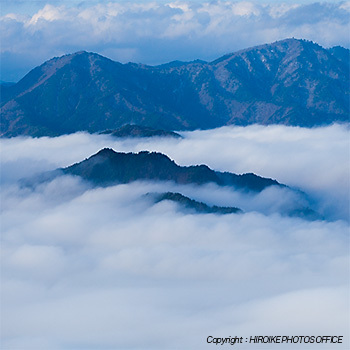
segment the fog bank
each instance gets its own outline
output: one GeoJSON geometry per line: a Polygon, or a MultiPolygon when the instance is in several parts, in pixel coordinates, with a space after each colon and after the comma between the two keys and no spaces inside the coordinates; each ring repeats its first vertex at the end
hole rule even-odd
{"type": "MultiPolygon", "coordinates": [[[[349,345],[349,225],[343,205],[348,202],[349,170],[349,131],[344,126],[335,125],[326,128],[308,129],[273,126],[229,127],[206,131],[185,132],[183,140],[150,139],[118,140],[109,137],[81,133],[55,138],[23,138],[1,139],[1,308],[1,344],[4,349],[201,349],[214,346],[206,343],[207,336],[304,335],[344,335],[344,344],[337,344],[337,349],[347,349],[349,345]],[[206,163],[213,169],[237,172],[254,172],[303,189],[328,218],[322,221],[310,221],[280,215],[269,208],[279,200],[289,202],[286,193],[267,191],[253,198],[233,190],[227,191],[211,184],[201,187],[137,182],[105,188],[93,188],[76,177],[64,176],[32,189],[20,187],[16,180],[43,170],[50,170],[82,160],[104,147],[111,147],[117,151],[157,150],[167,154],[180,165],[206,163]],[[174,203],[166,201],[154,205],[142,194],[168,189],[176,191],[211,204],[243,206],[247,213],[238,215],[191,214],[183,211],[174,203]]],[[[243,344],[239,348],[267,349],[269,345],[243,344]]],[[[334,345],[314,344],[309,349],[334,349],[334,345]]],[[[288,345],[289,349],[301,349],[302,345],[288,345]]],[[[287,346],[274,344],[273,349],[283,349],[287,346]]]]}

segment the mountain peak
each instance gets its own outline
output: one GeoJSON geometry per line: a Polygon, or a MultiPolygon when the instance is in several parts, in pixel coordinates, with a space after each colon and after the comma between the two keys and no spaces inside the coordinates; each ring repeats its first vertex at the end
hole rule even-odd
{"type": "Polygon", "coordinates": [[[63,60],[70,59],[74,57],[81,56],[98,56],[103,57],[98,54],[93,52],[89,52],[84,50],[82,50],[75,52],[66,54],[59,56],[54,57],[50,60],[46,62],[54,61],[58,61],[63,60]]]}
{"type": "Polygon", "coordinates": [[[100,55],[97,53],[82,50],[77,52],[76,52],[54,57],[49,60],[45,62],[40,66],[36,68],[32,71],[27,74],[29,75],[35,70],[39,69],[43,72],[52,71],[56,72],[60,69],[68,65],[72,66],[81,64],[85,61],[86,62],[92,63],[98,60],[112,62],[114,62],[105,57],[100,55]]]}
{"type": "Polygon", "coordinates": [[[114,149],[108,148],[104,148],[102,149],[94,155],[96,156],[100,156],[107,157],[112,156],[118,153],[113,150],[114,149]]]}
{"type": "Polygon", "coordinates": [[[302,39],[291,38],[287,38],[282,40],[276,41],[272,43],[259,45],[243,49],[235,52],[229,53],[217,59],[210,63],[215,64],[225,61],[228,61],[237,57],[240,57],[263,51],[267,51],[274,55],[279,54],[277,53],[290,54],[292,51],[301,53],[300,52],[304,46],[313,46],[319,48],[323,48],[314,42],[302,39]]]}
{"type": "Polygon", "coordinates": [[[226,172],[225,173],[217,172],[204,165],[189,166],[187,167],[178,165],[166,155],[158,152],[142,151],[138,153],[128,153],[116,152],[109,148],[104,148],[89,158],[81,162],[60,170],[67,174],[77,175],[87,180],[96,185],[107,186],[119,183],[129,183],[135,181],[172,181],[179,184],[193,184],[200,185],[208,183],[214,183],[220,186],[233,186],[241,189],[260,192],[266,187],[275,185],[284,187],[275,180],[261,177],[254,174],[248,174],[238,175],[226,172]]]}
{"type": "Polygon", "coordinates": [[[73,53],[73,55],[79,55],[88,54],[92,54],[87,52],[88,51],[82,50],[80,51],[76,51],[78,52],[73,53]]]}

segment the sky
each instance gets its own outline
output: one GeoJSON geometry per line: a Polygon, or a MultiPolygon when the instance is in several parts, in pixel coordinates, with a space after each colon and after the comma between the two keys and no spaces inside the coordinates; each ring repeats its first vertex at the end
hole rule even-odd
{"type": "Polygon", "coordinates": [[[83,50],[95,52],[122,63],[133,62],[154,65],[176,60],[190,61],[196,59],[211,61],[225,54],[256,45],[292,37],[314,41],[325,47],[340,45],[349,48],[349,38],[350,28],[349,19],[350,1],[328,1],[324,2],[302,1],[168,1],[143,1],[135,2],[121,1],[117,2],[99,1],[2,1],[0,22],[1,42],[1,73],[0,80],[16,82],[32,69],[50,58],[83,50]]]}
{"type": "MultiPolygon", "coordinates": [[[[337,344],[337,349],[349,349],[349,201],[349,127],[337,125],[310,129],[294,127],[253,125],[246,127],[226,127],[205,131],[183,132],[184,139],[140,139],[118,140],[106,135],[92,135],[80,133],[53,138],[19,137],[1,140],[1,264],[2,268],[1,299],[2,349],[205,349],[207,336],[304,335],[344,335],[344,344],[337,344]],[[110,147],[117,151],[135,151],[144,150],[164,152],[181,165],[206,163],[215,170],[237,172],[254,172],[262,176],[271,177],[305,193],[310,199],[311,206],[324,216],[325,220],[311,221],[279,214],[280,204],[287,205],[292,198],[282,190],[266,190],[256,196],[213,186],[178,186],[174,184],[136,183],[96,189],[75,177],[61,177],[35,188],[20,187],[18,179],[79,162],[104,147],[110,147]],[[214,215],[185,213],[172,202],[152,203],[142,195],[148,192],[159,192],[168,190],[177,191],[212,205],[232,205],[244,208],[245,214],[214,215]]],[[[334,345],[314,344],[307,349],[334,349],[334,345]]],[[[261,347],[244,344],[238,349],[266,349],[266,345],[261,347]]],[[[287,347],[274,344],[273,348],[277,350],[287,347]]],[[[299,344],[288,349],[300,349],[299,344]]]]}

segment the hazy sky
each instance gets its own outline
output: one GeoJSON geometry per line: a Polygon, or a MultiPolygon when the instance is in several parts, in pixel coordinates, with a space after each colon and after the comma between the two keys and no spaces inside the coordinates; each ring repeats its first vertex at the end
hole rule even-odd
{"type": "MultiPolygon", "coordinates": [[[[124,0],[117,1],[109,0],[42,0],[1,0],[1,14],[14,13],[18,13],[32,15],[42,8],[46,4],[63,5],[70,7],[87,7],[92,6],[97,4],[116,3],[124,3],[132,1],[124,0]]],[[[310,4],[322,1],[308,0],[267,0],[265,1],[253,0],[249,3],[274,4],[310,4]]],[[[160,3],[167,4],[176,1],[160,0],[155,1],[149,0],[139,0],[134,3],[160,3]]],[[[198,3],[213,2],[215,1],[192,0],[187,2],[194,3],[198,3]]],[[[177,1],[180,2],[184,2],[186,1],[177,1]]]]}
{"type": "Polygon", "coordinates": [[[31,69],[52,57],[83,50],[96,52],[123,63],[131,61],[148,64],[158,64],[174,60],[191,60],[195,59],[212,60],[226,53],[255,45],[291,37],[301,38],[315,41],[321,45],[327,47],[338,45],[349,47],[349,38],[350,26],[349,21],[350,1],[329,1],[317,3],[312,1],[205,1],[156,1],[120,2],[97,1],[1,1],[1,17],[0,21],[1,43],[1,81],[18,81],[31,69]]]}
{"type": "MultiPolygon", "coordinates": [[[[92,135],[81,133],[53,138],[36,138],[20,137],[0,140],[2,150],[1,165],[1,295],[1,340],[3,349],[191,349],[200,350],[212,347],[205,343],[208,336],[301,335],[344,335],[344,344],[337,344],[336,349],[349,349],[349,224],[348,220],[349,166],[349,131],[347,127],[336,125],[323,128],[308,129],[295,127],[257,125],[246,127],[226,127],[214,130],[186,132],[183,139],[116,140],[107,135],[92,135]],[[111,147],[119,151],[155,150],[165,152],[180,165],[204,163],[217,170],[226,170],[238,173],[252,171],[300,189],[313,198],[313,206],[327,217],[322,221],[311,221],[283,216],[266,210],[288,199],[279,191],[265,190],[251,201],[248,195],[210,185],[204,186],[180,186],[165,184],[139,183],[94,189],[76,178],[62,177],[33,189],[18,186],[17,179],[38,172],[72,164],[96,153],[101,147],[111,147]],[[164,202],[153,205],[142,195],[150,191],[165,191],[178,190],[196,199],[219,205],[234,205],[245,208],[246,214],[217,216],[212,214],[196,215],[181,212],[174,203],[164,202]]],[[[304,349],[299,343],[295,346],[274,344],[273,349],[304,349]]],[[[307,349],[333,350],[335,346],[312,344],[307,349]]],[[[239,349],[265,349],[270,347],[244,344],[239,349]]]]}

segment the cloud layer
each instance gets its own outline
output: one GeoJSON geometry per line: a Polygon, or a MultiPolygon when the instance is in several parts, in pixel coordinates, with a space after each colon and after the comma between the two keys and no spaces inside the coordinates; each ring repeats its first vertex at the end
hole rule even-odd
{"type": "Polygon", "coordinates": [[[134,61],[149,64],[157,64],[175,60],[190,60],[197,59],[212,60],[226,53],[255,45],[291,37],[302,38],[315,41],[326,47],[337,45],[349,46],[349,2],[328,2],[308,4],[292,3],[269,3],[240,1],[192,2],[181,1],[165,3],[161,2],[84,2],[74,5],[63,2],[48,3],[34,14],[4,13],[0,21],[2,37],[1,54],[2,63],[1,80],[17,80],[35,66],[52,57],[81,50],[93,51],[122,62],[134,61]]]}
{"type": "MultiPolygon", "coordinates": [[[[1,159],[2,181],[1,190],[2,346],[7,349],[81,349],[126,348],[137,349],[206,348],[206,336],[303,335],[347,335],[349,325],[348,314],[349,272],[348,237],[349,223],[345,220],[336,220],[332,210],[340,204],[336,200],[327,201],[328,195],[344,200],[344,186],[349,186],[349,131],[344,127],[335,125],[327,128],[307,129],[278,126],[237,128],[227,127],[209,131],[187,132],[184,140],[114,140],[108,136],[77,134],[55,138],[23,138],[1,139],[2,155],[1,159]],[[250,212],[243,215],[195,215],[182,213],[174,203],[163,202],[152,206],[142,195],[148,191],[161,190],[165,185],[138,183],[94,190],[77,178],[62,177],[32,190],[18,187],[15,180],[35,173],[36,169],[48,170],[82,160],[106,145],[120,151],[155,150],[166,152],[180,164],[205,163],[218,170],[253,171],[320,194],[317,203],[327,205],[330,220],[310,222],[268,213],[250,212]]],[[[187,192],[195,197],[218,204],[236,200],[233,192],[225,195],[215,187],[187,188],[187,192]]],[[[345,338],[339,349],[348,349],[349,339],[345,338]]],[[[309,348],[330,349],[327,345],[318,344],[309,348]]],[[[240,348],[252,348],[251,343],[240,348]]],[[[276,200],[279,194],[270,194],[276,200]]]]}
{"type": "MultiPolygon", "coordinates": [[[[315,203],[321,213],[332,219],[347,219],[349,215],[349,179],[350,175],[349,156],[349,131],[347,126],[336,125],[311,129],[295,127],[254,125],[247,127],[223,127],[218,129],[205,131],[183,132],[185,139],[147,139],[125,140],[116,139],[106,135],[91,135],[82,133],[54,138],[14,138],[1,140],[3,151],[2,160],[3,164],[1,182],[8,183],[39,172],[67,166],[85,159],[106,146],[122,152],[138,152],[143,150],[158,151],[166,154],[180,165],[206,164],[214,170],[242,173],[254,172],[258,175],[275,179],[280,182],[306,192],[315,203]]],[[[218,197],[219,202],[210,204],[226,205],[230,204],[221,199],[226,197],[221,193],[218,197]]],[[[201,198],[199,194],[198,199],[211,202],[209,198],[201,198]]]]}

